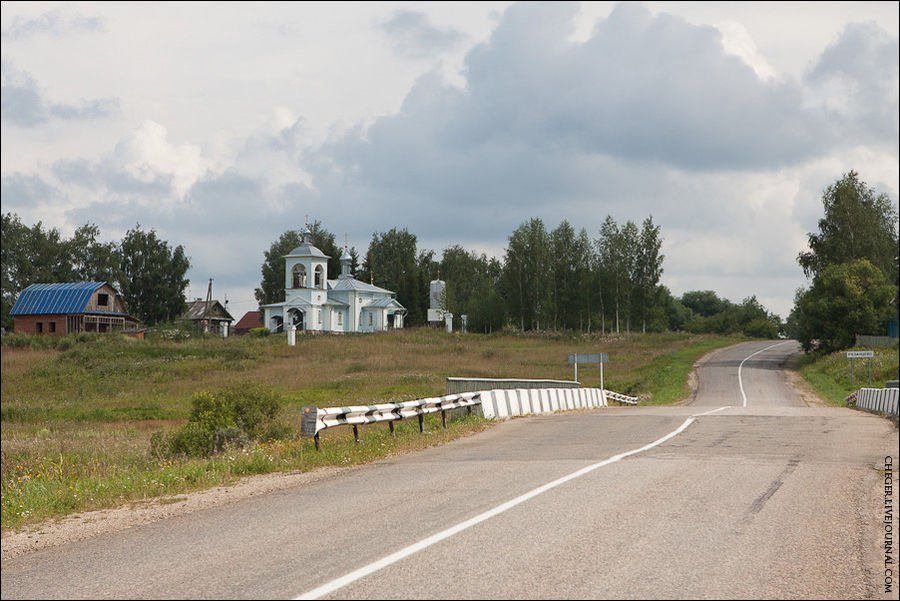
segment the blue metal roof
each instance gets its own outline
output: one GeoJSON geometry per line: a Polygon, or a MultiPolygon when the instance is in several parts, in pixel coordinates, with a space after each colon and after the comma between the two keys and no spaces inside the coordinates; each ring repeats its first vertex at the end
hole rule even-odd
{"type": "Polygon", "coordinates": [[[10,312],[10,316],[23,315],[83,313],[93,293],[105,284],[105,282],[81,282],[75,283],[33,284],[21,292],[15,304],[10,312]]]}

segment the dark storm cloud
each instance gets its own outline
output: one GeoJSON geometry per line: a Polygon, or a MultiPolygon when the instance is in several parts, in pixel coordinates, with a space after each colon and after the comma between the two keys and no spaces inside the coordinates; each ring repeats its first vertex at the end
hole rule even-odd
{"type": "MultiPolygon", "coordinates": [[[[891,38],[875,23],[848,23],[837,41],[827,48],[808,74],[808,81],[813,85],[836,83],[846,92],[852,112],[842,115],[848,129],[858,129],[862,124],[875,141],[896,144],[900,125],[898,121],[898,99],[897,90],[899,45],[897,38],[891,38]]],[[[838,107],[837,111],[846,113],[846,109],[838,107]]]]}
{"type": "Polygon", "coordinates": [[[723,53],[717,29],[694,26],[669,15],[652,16],[643,6],[619,5],[583,45],[568,41],[576,6],[526,3],[509,8],[489,41],[471,51],[466,60],[467,87],[462,90],[446,84],[435,73],[418,79],[398,114],[377,120],[362,137],[352,132],[328,149],[343,168],[342,179],[348,174],[376,194],[408,195],[426,199],[453,199],[453,203],[522,202],[555,194],[566,195],[584,181],[576,175],[579,158],[601,156],[692,170],[757,169],[802,162],[832,144],[826,120],[818,112],[802,108],[801,89],[791,82],[763,82],[738,58],[723,53]]]}
{"type": "Polygon", "coordinates": [[[380,23],[378,27],[390,37],[394,50],[398,55],[408,58],[430,58],[442,51],[451,49],[467,36],[453,29],[440,29],[431,24],[427,16],[422,13],[408,10],[398,10],[388,19],[380,23]]]}
{"type": "Polygon", "coordinates": [[[27,73],[16,69],[6,61],[2,62],[2,89],[0,89],[0,118],[3,122],[25,128],[38,126],[54,118],[64,120],[78,121],[105,118],[119,113],[120,108],[118,99],[110,99],[81,100],[76,103],[61,103],[49,102],[44,98],[35,80],[27,73]]]}
{"type": "MultiPolygon", "coordinates": [[[[672,171],[697,174],[759,171],[796,164],[826,154],[836,139],[822,110],[804,108],[803,89],[790,79],[763,81],[741,59],[723,52],[719,30],[665,14],[653,15],[640,4],[619,4],[583,44],[570,41],[577,4],[523,3],[508,8],[489,40],[466,55],[464,89],[448,85],[436,71],[421,77],[410,90],[397,114],[379,118],[366,130],[353,130],[319,149],[302,164],[312,172],[315,188],[339,216],[351,215],[362,223],[410,222],[425,236],[445,236],[448,227],[474,239],[492,229],[510,231],[530,216],[541,216],[554,226],[565,216],[572,220],[588,211],[597,225],[608,212],[620,219],[641,219],[649,213],[686,220],[682,204],[673,202],[665,180],[672,171]]],[[[713,221],[728,220],[717,199],[690,201],[713,221]]]]}

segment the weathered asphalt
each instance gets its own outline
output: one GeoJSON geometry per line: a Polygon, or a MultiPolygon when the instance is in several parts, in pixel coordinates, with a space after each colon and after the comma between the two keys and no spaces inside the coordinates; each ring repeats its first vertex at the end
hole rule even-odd
{"type": "Polygon", "coordinates": [[[883,418],[847,409],[805,406],[787,383],[782,367],[798,346],[774,342],[742,344],[714,353],[700,369],[697,395],[690,406],[618,407],[510,420],[480,434],[444,446],[382,461],[311,484],[3,561],[2,598],[295,598],[553,481],[671,434],[693,415],[711,411],[662,444],[599,467],[331,592],[327,598],[897,598],[897,591],[884,595],[884,493],[882,469],[887,454],[897,461],[898,430],[883,418]],[[746,406],[736,376],[740,367],[746,406]]]}

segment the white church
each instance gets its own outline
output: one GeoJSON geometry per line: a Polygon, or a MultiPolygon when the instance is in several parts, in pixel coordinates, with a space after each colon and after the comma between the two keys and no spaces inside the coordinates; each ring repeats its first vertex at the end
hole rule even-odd
{"type": "Polygon", "coordinates": [[[352,259],[345,245],[341,258],[341,274],[334,280],[328,280],[327,265],[329,257],[311,243],[312,235],[307,224],[302,236],[302,244],[285,256],[285,302],[260,306],[264,325],[274,332],[282,332],[294,325],[297,331],[340,332],[374,332],[403,327],[403,322],[407,311],[394,297],[394,292],[354,279],[350,272],[352,259]]]}

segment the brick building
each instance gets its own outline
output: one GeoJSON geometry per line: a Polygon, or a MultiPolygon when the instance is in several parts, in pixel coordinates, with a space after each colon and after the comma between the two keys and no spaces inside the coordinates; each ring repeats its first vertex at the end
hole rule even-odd
{"type": "Polygon", "coordinates": [[[75,283],[33,284],[22,291],[9,314],[14,320],[14,333],[60,335],[84,332],[102,332],[121,331],[128,325],[135,325],[138,321],[129,315],[123,299],[116,289],[104,282],[79,282],[75,283]]]}

